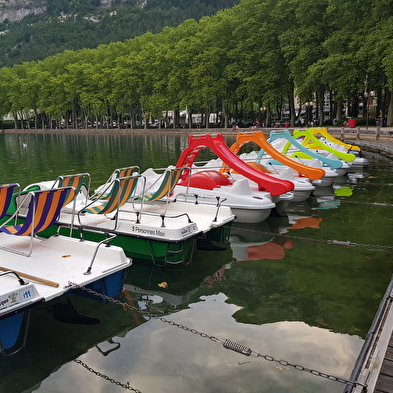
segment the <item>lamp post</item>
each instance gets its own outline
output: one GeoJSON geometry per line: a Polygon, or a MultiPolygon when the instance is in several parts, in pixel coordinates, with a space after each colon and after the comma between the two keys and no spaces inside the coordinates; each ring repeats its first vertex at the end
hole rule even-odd
{"type": "Polygon", "coordinates": [[[311,101],[305,103],[306,111],[306,126],[307,126],[311,125],[312,117],[312,110],[313,102],[311,101]]]}
{"type": "Polygon", "coordinates": [[[265,125],[266,121],[266,107],[261,107],[260,110],[261,114],[262,126],[264,128],[266,124],[265,125]]]}
{"type": "Polygon", "coordinates": [[[305,104],[304,104],[306,109],[305,124],[306,128],[308,126],[309,120],[309,102],[305,102],[305,104]]]}

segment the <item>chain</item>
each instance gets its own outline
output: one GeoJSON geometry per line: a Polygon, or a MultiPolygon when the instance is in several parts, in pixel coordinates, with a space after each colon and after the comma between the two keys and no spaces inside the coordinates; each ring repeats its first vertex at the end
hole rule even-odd
{"type": "Polygon", "coordinates": [[[360,183],[362,184],[360,185],[364,185],[381,186],[393,186],[393,183],[379,183],[368,181],[366,181],[362,179],[357,179],[357,182],[360,183]]]}
{"type": "Polygon", "coordinates": [[[258,358],[262,358],[267,361],[279,363],[281,365],[285,367],[292,367],[298,371],[302,371],[337,382],[345,384],[352,386],[355,386],[357,383],[352,382],[343,378],[331,375],[312,369],[296,364],[291,363],[285,360],[279,359],[275,359],[273,356],[260,354],[259,352],[252,349],[239,344],[233,342],[227,339],[223,345],[226,348],[242,354],[246,356],[252,356],[258,358]]]}
{"type": "Polygon", "coordinates": [[[126,384],[117,381],[95,370],[79,359],[74,359],[73,361],[78,364],[79,364],[90,372],[110,382],[127,390],[133,391],[137,393],[141,393],[141,391],[130,386],[129,382],[125,383],[126,384]]]}
{"type": "Polygon", "coordinates": [[[276,236],[305,241],[310,241],[318,243],[323,243],[332,245],[345,246],[349,247],[350,246],[357,247],[370,248],[390,250],[393,250],[393,246],[374,245],[368,244],[360,244],[348,241],[333,240],[315,239],[297,236],[293,235],[279,234],[271,232],[255,230],[233,226],[231,228],[241,230],[244,232],[250,232],[264,234],[262,235],[276,236]]]}
{"type": "MultiPolygon", "coordinates": [[[[72,287],[81,289],[93,295],[100,297],[108,302],[122,306],[125,311],[128,309],[139,313],[145,316],[156,319],[162,322],[181,329],[204,338],[210,339],[211,341],[222,344],[224,348],[237,352],[246,356],[252,356],[256,358],[262,358],[271,362],[276,362],[285,367],[292,367],[296,370],[310,373],[310,374],[348,385],[351,386],[355,386],[359,384],[359,382],[353,382],[340,377],[334,376],[296,364],[293,364],[285,360],[279,360],[274,358],[273,356],[260,354],[259,352],[247,347],[227,339],[223,339],[215,337],[180,324],[140,309],[127,303],[124,303],[119,300],[112,298],[75,283],[69,282],[69,286],[72,287]]],[[[94,370],[92,372],[96,373],[94,370]]]]}
{"type": "Polygon", "coordinates": [[[346,203],[355,204],[365,205],[379,207],[393,207],[393,204],[389,203],[371,202],[350,201],[348,201],[350,200],[340,200],[340,204],[342,202],[346,203]]]}
{"type": "Polygon", "coordinates": [[[69,282],[69,286],[81,289],[93,295],[100,297],[110,303],[116,304],[122,306],[125,311],[128,309],[137,312],[142,315],[146,317],[156,319],[164,323],[168,323],[170,325],[200,336],[204,338],[210,339],[212,342],[222,343],[226,340],[218,338],[214,336],[210,336],[207,334],[187,327],[187,326],[174,322],[163,317],[158,316],[147,311],[142,310],[138,308],[127,303],[124,303],[117,299],[112,298],[80,285],[75,283],[69,282]]]}

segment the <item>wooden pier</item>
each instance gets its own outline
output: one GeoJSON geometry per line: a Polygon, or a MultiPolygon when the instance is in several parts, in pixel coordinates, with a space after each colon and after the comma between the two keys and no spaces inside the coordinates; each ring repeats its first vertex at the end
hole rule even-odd
{"type": "MultiPolygon", "coordinates": [[[[350,379],[355,385],[345,387],[344,393],[393,393],[393,275],[384,295],[368,333],[353,370],[350,379]]],[[[393,140],[389,131],[389,138],[382,140],[374,140],[370,139],[361,141],[357,139],[353,144],[358,145],[364,150],[383,152],[387,157],[392,158],[393,146],[393,140]]]]}
{"type": "Polygon", "coordinates": [[[377,381],[374,392],[377,393],[389,393],[393,392],[393,338],[391,335],[387,350],[385,354],[384,358],[377,381]]]}
{"type": "Polygon", "coordinates": [[[343,393],[393,393],[393,294],[393,277],[380,304],[373,322],[367,335],[363,346],[360,352],[352,373],[350,379],[355,385],[346,388],[343,393]]]}

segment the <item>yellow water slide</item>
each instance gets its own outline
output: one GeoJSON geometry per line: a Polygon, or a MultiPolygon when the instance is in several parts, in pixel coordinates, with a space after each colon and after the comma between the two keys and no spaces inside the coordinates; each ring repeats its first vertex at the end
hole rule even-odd
{"type": "Polygon", "coordinates": [[[313,133],[315,136],[319,134],[328,140],[336,144],[343,146],[348,150],[346,151],[355,150],[360,151],[360,147],[354,145],[348,144],[339,140],[334,137],[323,127],[324,128],[313,128],[313,133]]]}

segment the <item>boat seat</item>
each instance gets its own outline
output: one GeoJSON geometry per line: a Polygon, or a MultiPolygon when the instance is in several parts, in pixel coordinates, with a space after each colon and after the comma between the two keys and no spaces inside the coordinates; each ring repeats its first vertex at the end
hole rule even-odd
{"type": "Polygon", "coordinates": [[[2,219],[6,214],[10,206],[12,200],[12,196],[15,188],[19,188],[19,195],[20,193],[20,185],[17,183],[12,183],[8,184],[0,185],[0,219],[2,219]]]}
{"type": "Polygon", "coordinates": [[[97,189],[96,194],[100,194],[100,199],[102,200],[106,198],[110,198],[110,184],[116,179],[122,178],[126,178],[140,173],[140,168],[137,166],[130,166],[128,167],[118,168],[114,170],[105,183],[97,189]],[[108,194],[104,194],[102,190],[107,190],[108,194]]]}
{"type": "Polygon", "coordinates": [[[63,206],[65,206],[73,202],[74,197],[77,197],[81,191],[83,185],[87,188],[84,199],[87,201],[89,195],[91,178],[89,173],[80,173],[78,174],[66,175],[62,175],[57,178],[51,188],[72,187],[74,188],[75,192],[69,194],[63,206]]]}
{"type": "Polygon", "coordinates": [[[28,208],[26,216],[22,224],[16,222],[20,208],[24,207],[24,201],[21,205],[9,219],[0,226],[0,233],[18,236],[31,236],[29,252],[25,252],[0,245],[0,248],[15,253],[26,256],[31,256],[33,245],[33,239],[36,233],[43,231],[55,223],[60,214],[60,211],[69,197],[70,193],[75,193],[74,187],[64,187],[60,188],[36,191],[31,191],[23,197],[28,203],[28,208]],[[15,225],[8,225],[11,221],[15,225]]]}
{"type": "Polygon", "coordinates": [[[120,209],[132,196],[135,190],[136,185],[140,175],[120,178],[116,178],[107,184],[106,188],[101,188],[101,191],[93,195],[85,207],[81,209],[77,212],[79,224],[82,225],[81,215],[85,214],[106,214],[115,213],[115,226],[113,230],[116,229],[118,221],[118,214],[120,209]]]}
{"type": "MultiPolygon", "coordinates": [[[[189,167],[179,167],[175,168],[166,168],[164,172],[149,188],[146,193],[144,190],[142,194],[133,199],[133,208],[137,213],[137,223],[140,223],[140,221],[142,214],[159,215],[162,220],[162,227],[165,226],[164,222],[166,215],[167,207],[169,202],[169,198],[180,179],[183,173],[189,167]],[[165,207],[164,211],[157,213],[148,212],[143,212],[143,204],[153,202],[159,201],[163,201],[165,197],[165,207]],[[135,203],[140,200],[140,208],[136,207],[135,203]],[[156,188],[156,184],[161,180],[160,185],[156,188]],[[148,193],[149,189],[153,189],[152,193],[148,193]]],[[[181,216],[187,216],[188,222],[192,222],[191,221],[187,213],[183,213],[183,214],[172,217],[177,218],[181,216]]]]}
{"type": "Polygon", "coordinates": [[[126,167],[115,169],[112,175],[113,176],[115,176],[115,178],[120,178],[132,176],[134,172],[139,173],[140,173],[140,168],[137,166],[128,166],[130,167],[126,167]]]}
{"type": "Polygon", "coordinates": [[[173,190],[177,184],[185,169],[188,169],[184,167],[177,168],[167,168],[163,174],[150,188],[153,188],[157,182],[161,179],[161,183],[159,187],[151,193],[145,193],[137,198],[146,202],[150,202],[159,200],[165,197],[169,197],[173,190]]]}

